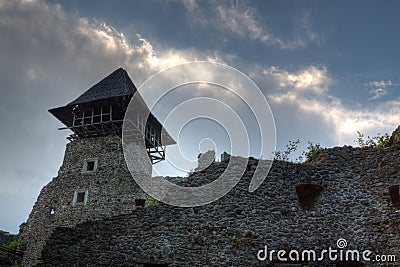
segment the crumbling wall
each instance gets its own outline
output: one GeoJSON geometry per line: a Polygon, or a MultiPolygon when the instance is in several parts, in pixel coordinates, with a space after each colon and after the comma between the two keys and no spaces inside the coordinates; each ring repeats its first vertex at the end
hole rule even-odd
{"type": "MultiPolygon", "coordinates": [[[[399,183],[400,146],[396,143],[391,147],[384,149],[344,147],[320,150],[310,161],[303,164],[297,164],[275,161],[269,174],[259,189],[252,193],[248,193],[248,187],[257,162],[252,158],[241,180],[231,192],[217,201],[201,207],[189,208],[174,207],[163,204],[134,210],[131,214],[118,216],[105,220],[80,224],[72,228],[57,228],[48,241],[43,252],[44,262],[39,266],[98,266],[143,266],[143,262],[154,263],[169,263],[169,266],[263,266],[270,265],[269,261],[259,261],[256,253],[267,245],[269,250],[289,249],[321,251],[330,247],[337,249],[336,242],[341,238],[348,240],[346,249],[371,250],[375,254],[393,254],[400,260],[400,216],[394,207],[389,194],[389,187],[399,183]],[[312,188],[324,189],[306,206],[301,206],[297,188],[306,188],[298,185],[318,185],[312,188]]],[[[215,180],[226,167],[227,162],[213,164],[205,170],[180,181],[173,179],[183,185],[197,186],[215,180]]],[[[334,262],[313,262],[310,266],[334,266],[334,262]]],[[[379,266],[379,263],[371,262],[366,266],[379,266]]]]}
{"type": "MultiPolygon", "coordinates": [[[[121,138],[117,136],[109,136],[96,138],[80,139],[67,144],[64,160],[57,177],[42,189],[22,233],[26,247],[23,262],[23,266],[32,266],[40,262],[42,248],[56,227],[72,227],[79,223],[87,221],[93,221],[118,215],[130,213],[136,209],[135,200],[146,197],[135,183],[127,168],[122,150],[121,138]],[[79,191],[82,195],[78,196],[79,191]]],[[[134,159],[137,163],[138,175],[149,175],[148,170],[152,166],[148,166],[147,153],[139,144],[134,159]]]]}

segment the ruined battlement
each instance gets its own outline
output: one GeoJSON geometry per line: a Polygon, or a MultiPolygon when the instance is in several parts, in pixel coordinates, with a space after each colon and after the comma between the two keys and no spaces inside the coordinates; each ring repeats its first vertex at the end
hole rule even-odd
{"type": "MultiPolygon", "coordinates": [[[[262,262],[257,259],[257,251],[267,246],[271,249],[313,249],[319,251],[330,246],[336,248],[336,242],[340,237],[347,240],[349,249],[370,250],[375,253],[400,255],[399,241],[400,222],[398,197],[400,148],[397,144],[385,149],[348,147],[325,149],[316,154],[309,162],[297,164],[275,160],[270,172],[261,187],[251,194],[247,191],[258,160],[251,159],[243,177],[231,192],[217,201],[202,207],[188,208],[171,207],[162,203],[134,210],[129,214],[117,216],[109,219],[83,223],[71,228],[57,228],[49,239],[42,253],[44,261],[40,266],[54,266],[58,264],[99,265],[103,264],[117,266],[146,266],[151,263],[165,266],[235,266],[284,266],[267,261],[262,262]]],[[[223,172],[227,165],[226,161],[220,163],[216,162],[204,170],[181,180],[180,185],[197,186],[214,180],[223,172]]],[[[332,266],[349,263],[330,262],[320,263],[310,262],[300,266],[332,266]]],[[[379,266],[369,262],[366,266],[379,266]]]]}
{"type": "MultiPolygon", "coordinates": [[[[150,113],[147,119],[137,112],[130,118],[128,132],[123,129],[123,121],[131,99],[137,90],[124,69],[119,68],[67,105],[49,110],[71,133],[63,162],[56,177],[42,189],[27,221],[21,230],[25,248],[22,266],[254,266],[286,266],[269,259],[265,262],[257,260],[257,252],[267,246],[274,250],[311,249],[319,251],[335,246],[337,240],[343,238],[348,241],[350,249],[367,249],[379,254],[396,255],[400,261],[400,215],[399,175],[400,157],[400,128],[396,129],[390,140],[390,147],[381,149],[369,147],[355,148],[346,146],[319,150],[307,162],[300,164],[278,161],[274,161],[271,169],[262,185],[252,193],[247,190],[258,163],[256,159],[250,158],[241,179],[232,191],[217,201],[201,207],[189,208],[172,207],[147,197],[136,183],[137,179],[151,179],[151,165],[165,159],[165,147],[176,143],[157,119],[150,113]],[[123,133],[136,137],[130,142],[126,139],[122,142],[123,133]],[[129,148],[127,153],[124,157],[123,145],[129,148]]],[[[222,162],[212,162],[210,166],[185,178],[173,177],[168,179],[184,186],[200,186],[216,180],[227,168],[230,156],[225,153],[222,162]]],[[[296,262],[297,266],[350,266],[348,262],[296,262]]],[[[147,110],[139,100],[137,108],[147,110]]],[[[206,163],[210,157],[198,157],[206,163]]]]}

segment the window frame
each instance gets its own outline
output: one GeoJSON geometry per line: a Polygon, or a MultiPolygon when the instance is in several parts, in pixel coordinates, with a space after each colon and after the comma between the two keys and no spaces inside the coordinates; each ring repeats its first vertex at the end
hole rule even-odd
{"type": "Polygon", "coordinates": [[[73,206],[80,205],[86,205],[88,201],[88,189],[78,189],[74,191],[73,204],[73,206]],[[80,193],[84,193],[84,201],[82,202],[78,202],[78,194],[82,194],[80,193]]]}
{"type": "Polygon", "coordinates": [[[86,158],[88,159],[84,159],[82,170],[81,172],[84,174],[92,174],[96,172],[98,168],[98,158],[86,158]],[[94,163],[93,170],[88,170],[88,164],[89,162],[93,162],[94,163]]]}

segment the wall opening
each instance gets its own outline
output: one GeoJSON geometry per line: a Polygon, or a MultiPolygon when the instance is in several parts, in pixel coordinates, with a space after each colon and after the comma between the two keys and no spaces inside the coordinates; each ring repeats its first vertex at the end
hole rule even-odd
{"type": "Polygon", "coordinates": [[[87,169],[85,170],[90,171],[94,171],[95,166],[95,162],[93,161],[88,161],[87,164],[87,169]]]}
{"type": "Polygon", "coordinates": [[[297,186],[296,187],[296,192],[298,199],[300,207],[304,210],[307,210],[311,208],[316,202],[324,189],[324,187],[320,185],[312,184],[301,184],[297,186]]]}
{"type": "Polygon", "coordinates": [[[146,199],[135,199],[135,206],[137,206],[144,207],[145,205],[146,199]]]}
{"type": "Polygon", "coordinates": [[[85,159],[83,164],[82,173],[92,173],[96,171],[98,166],[98,159],[96,158],[92,158],[90,159],[85,159]]]}
{"type": "Polygon", "coordinates": [[[82,189],[78,190],[77,189],[74,193],[73,206],[78,205],[86,205],[88,200],[88,190],[82,189]]]}
{"type": "Polygon", "coordinates": [[[400,210],[400,186],[398,185],[393,185],[389,187],[389,190],[391,201],[395,209],[400,210]]]}
{"type": "Polygon", "coordinates": [[[84,203],[85,196],[85,192],[78,192],[77,194],[77,198],[76,202],[79,203],[84,203]]]}

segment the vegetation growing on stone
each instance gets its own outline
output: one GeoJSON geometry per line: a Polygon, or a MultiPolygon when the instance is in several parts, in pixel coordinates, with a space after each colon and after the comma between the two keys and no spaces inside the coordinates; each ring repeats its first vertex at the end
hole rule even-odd
{"type": "MultiPolygon", "coordinates": [[[[274,158],[275,160],[290,161],[290,157],[293,152],[297,151],[298,147],[299,142],[300,144],[300,140],[298,139],[293,141],[289,140],[288,144],[286,144],[286,149],[283,151],[276,151],[274,154],[274,158]]],[[[298,162],[302,160],[303,159],[298,157],[293,161],[298,162]]]]}
{"type": "Polygon", "coordinates": [[[280,160],[299,163],[304,161],[305,160],[309,160],[317,151],[321,149],[321,145],[318,143],[315,144],[309,141],[308,142],[307,150],[303,151],[300,155],[293,160],[291,160],[291,154],[298,150],[298,145],[301,143],[299,139],[293,141],[289,140],[288,144],[286,145],[286,149],[283,151],[276,151],[274,155],[274,159],[276,160],[280,160]]]}
{"type": "Polygon", "coordinates": [[[11,242],[7,245],[4,245],[4,246],[6,249],[16,251],[18,247],[22,245],[23,244],[23,240],[22,238],[18,238],[18,239],[11,242]]]}
{"type": "MultiPolygon", "coordinates": [[[[20,246],[22,246],[23,242],[23,240],[21,237],[17,239],[13,241],[12,241],[8,244],[2,246],[8,251],[15,253],[20,246]]],[[[13,265],[14,267],[18,267],[20,266],[20,262],[18,260],[14,260],[13,265]]]]}
{"type": "Polygon", "coordinates": [[[361,147],[365,147],[370,146],[376,148],[382,149],[383,148],[389,147],[389,142],[390,138],[389,134],[385,133],[386,134],[382,135],[379,133],[375,136],[371,137],[369,136],[365,137],[360,131],[357,131],[358,137],[353,141],[356,143],[361,147]]]}
{"type": "Polygon", "coordinates": [[[155,206],[160,204],[159,200],[156,199],[150,196],[149,195],[146,201],[146,206],[155,206]]]}
{"type": "MultiPolygon", "coordinates": [[[[292,160],[292,154],[298,150],[298,145],[301,143],[299,139],[291,141],[290,139],[284,151],[276,151],[274,154],[274,159],[279,160],[297,163],[299,163],[310,160],[315,153],[322,148],[320,143],[314,143],[308,140],[307,150],[302,151],[302,153],[297,157],[292,160]]],[[[359,131],[357,131],[357,138],[353,141],[361,147],[372,147],[380,149],[386,148],[390,146],[390,135],[386,133],[382,135],[379,133],[375,136],[369,137],[371,136],[366,136],[359,131]]]]}

